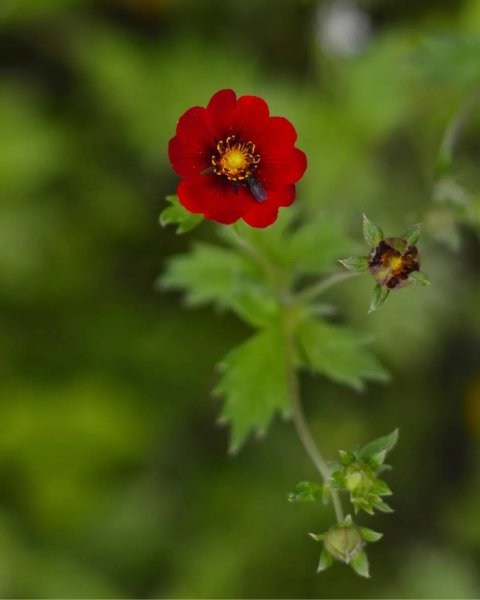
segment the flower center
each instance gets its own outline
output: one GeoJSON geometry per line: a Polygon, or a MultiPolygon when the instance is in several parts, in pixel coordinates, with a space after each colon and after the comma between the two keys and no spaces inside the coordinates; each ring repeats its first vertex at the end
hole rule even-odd
{"type": "Polygon", "coordinates": [[[391,256],[389,259],[389,267],[390,267],[392,271],[401,271],[404,265],[404,258],[400,255],[396,256],[391,256]]]}
{"type": "Polygon", "coordinates": [[[218,142],[217,147],[218,155],[213,155],[211,159],[215,174],[226,176],[229,180],[234,181],[244,180],[251,177],[257,166],[260,161],[260,156],[255,154],[255,146],[251,141],[247,142],[236,142],[236,136],[229,136],[223,141],[218,142]]]}

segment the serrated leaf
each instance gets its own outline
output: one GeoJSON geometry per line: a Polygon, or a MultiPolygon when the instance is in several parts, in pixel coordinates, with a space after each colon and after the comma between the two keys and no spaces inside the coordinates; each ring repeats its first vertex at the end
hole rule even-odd
{"type": "Polygon", "coordinates": [[[366,578],[369,578],[369,565],[368,558],[366,553],[362,548],[352,559],[350,563],[353,570],[359,575],[366,578]]]}
{"type": "Polygon", "coordinates": [[[289,495],[288,498],[289,502],[308,502],[317,501],[323,499],[323,486],[315,482],[304,481],[297,484],[294,489],[289,495]]]}
{"type": "Polygon", "coordinates": [[[430,281],[427,275],[421,271],[415,271],[411,273],[410,273],[408,278],[410,282],[414,282],[413,283],[422,287],[426,287],[430,285],[430,281]]]}
{"type": "Polygon", "coordinates": [[[364,213],[363,218],[363,235],[365,240],[370,248],[375,248],[380,242],[383,238],[383,231],[376,224],[369,220],[367,216],[364,213]]]}
{"type": "Polygon", "coordinates": [[[176,195],[171,195],[166,197],[167,202],[169,202],[171,206],[166,207],[160,214],[159,220],[161,225],[165,226],[169,224],[178,224],[176,231],[177,234],[183,234],[193,229],[203,221],[203,215],[191,213],[181,205],[176,195]]]}
{"type": "Polygon", "coordinates": [[[375,531],[371,529],[363,527],[359,528],[363,539],[367,542],[371,543],[379,541],[383,536],[383,534],[375,531]]]}
{"type": "Polygon", "coordinates": [[[159,279],[159,283],[162,288],[184,290],[186,303],[191,307],[211,303],[218,307],[230,309],[246,322],[254,326],[261,326],[272,320],[278,311],[278,304],[270,288],[266,286],[253,265],[246,259],[234,251],[218,246],[203,243],[196,245],[190,253],[175,256],[169,261],[166,271],[159,279]]]}
{"type": "Polygon", "coordinates": [[[422,230],[422,223],[417,223],[405,229],[399,237],[407,241],[409,245],[415,245],[420,237],[422,230]]]}
{"type": "Polygon", "coordinates": [[[319,563],[317,569],[317,573],[321,572],[325,570],[331,566],[333,564],[334,560],[333,556],[325,549],[323,549],[321,553],[319,563]]]}
{"type": "Polygon", "coordinates": [[[309,366],[315,371],[339,383],[350,386],[357,390],[363,389],[365,380],[388,381],[388,374],[378,361],[365,346],[370,340],[365,336],[343,327],[333,325],[311,318],[306,318],[299,328],[299,340],[309,366]]]}
{"type": "Polygon", "coordinates": [[[367,462],[369,458],[383,451],[388,452],[392,450],[398,441],[399,430],[397,428],[389,434],[378,438],[368,443],[359,450],[357,452],[357,456],[361,459],[367,462]]]}
{"type": "Polygon", "coordinates": [[[214,393],[225,396],[226,401],[221,416],[221,420],[229,422],[231,426],[230,451],[235,452],[241,447],[249,433],[254,432],[261,434],[265,433],[275,413],[289,414],[289,403],[283,353],[284,344],[283,333],[280,324],[273,323],[231,351],[220,364],[222,375],[214,393]]]}
{"type": "Polygon", "coordinates": [[[338,260],[346,269],[355,272],[367,272],[369,267],[369,261],[368,257],[351,257],[347,258],[338,260]]]}
{"type": "Polygon", "coordinates": [[[389,289],[385,287],[381,286],[377,284],[374,289],[372,295],[371,301],[369,309],[369,313],[373,312],[379,308],[383,304],[387,298],[389,294],[389,289]]]}

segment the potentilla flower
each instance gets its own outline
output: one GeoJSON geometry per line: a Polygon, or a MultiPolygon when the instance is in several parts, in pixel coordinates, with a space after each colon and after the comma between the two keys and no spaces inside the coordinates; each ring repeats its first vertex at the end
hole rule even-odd
{"type": "Polygon", "coordinates": [[[203,215],[208,219],[224,224],[230,224],[242,219],[253,227],[266,227],[276,220],[279,207],[291,206],[295,198],[295,183],[303,176],[307,163],[305,154],[295,146],[297,135],[291,123],[283,117],[271,117],[265,100],[255,96],[242,96],[238,98],[232,89],[218,91],[211,99],[207,108],[197,106],[190,109],[179,118],[176,134],[169,142],[169,157],[174,170],[182,179],[177,190],[179,201],[190,212],[203,215]]]}
{"type": "Polygon", "coordinates": [[[407,284],[410,274],[420,270],[418,250],[415,245],[409,245],[407,241],[401,238],[388,238],[380,241],[378,245],[372,250],[368,262],[369,271],[380,286],[384,286],[390,290],[404,286],[407,284]]]}
{"type": "Polygon", "coordinates": [[[420,269],[420,258],[416,244],[421,232],[421,224],[416,224],[406,229],[399,237],[385,238],[381,229],[373,223],[364,214],[363,225],[363,232],[365,240],[371,249],[369,256],[357,257],[352,257],[340,260],[344,267],[355,272],[370,272],[377,284],[374,289],[369,313],[376,310],[386,299],[391,291],[414,284],[422,286],[430,285],[428,278],[420,269]]]}

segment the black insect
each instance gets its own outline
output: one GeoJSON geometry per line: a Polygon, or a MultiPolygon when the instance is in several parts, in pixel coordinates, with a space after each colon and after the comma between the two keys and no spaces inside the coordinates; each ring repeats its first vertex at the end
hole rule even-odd
{"type": "Polygon", "coordinates": [[[201,175],[209,175],[214,173],[215,171],[215,167],[213,166],[211,166],[201,171],[201,175]]]}
{"type": "Polygon", "coordinates": [[[257,202],[263,203],[267,198],[267,193],[262,185],[259,181],[252,177],[248,177],[247,182],[251,192],[257,202]]]}

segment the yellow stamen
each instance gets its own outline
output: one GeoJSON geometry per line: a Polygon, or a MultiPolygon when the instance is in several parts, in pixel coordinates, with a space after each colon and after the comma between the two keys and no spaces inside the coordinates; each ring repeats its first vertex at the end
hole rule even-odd
{"type": "Polygon", "coordinates": [[[389,260],[389,266],[392,270],[393,271],[399,271],[403,268],[404,260],[402,256],[392,256],[389,260]]]}
{"type": "Polygon", "coordinates": [[[238,181],[251,177],[253,172],[260,161],[260,156],[255,155],[255,145],[251,142],[236,142],[235,136],[230,136],[224,141],[218,142],[217,147],[218,155],[212,155],[212,164],[214,167],[214,172],[219,175],[225,175],[230,181],[238,181]]]}

